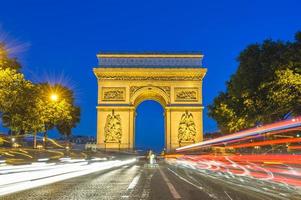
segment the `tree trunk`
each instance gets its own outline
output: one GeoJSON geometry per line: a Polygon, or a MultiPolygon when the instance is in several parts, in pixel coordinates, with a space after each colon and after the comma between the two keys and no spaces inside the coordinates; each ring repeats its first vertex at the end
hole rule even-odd
{"type": "Polygon", "coordinates": [[[34,137],[33,148],[36,149],[37,147],[37,134],[38,133],[34,132],[34,137]]]}
{"type": "Polygon", "coordinates": [[[44,149],[46,149],[47,141],[47,131],[45,131],[44,134],[44,149]]]}
{"type": "Polygon", "coordinates": [[[65,136],[65,149],[66,149],[68,144],[67,143],[67,135],[63,135],[65,136]]]}

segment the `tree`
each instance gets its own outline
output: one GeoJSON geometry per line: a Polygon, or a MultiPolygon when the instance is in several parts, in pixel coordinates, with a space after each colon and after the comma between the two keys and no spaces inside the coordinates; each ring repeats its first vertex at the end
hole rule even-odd
{"type": "Polygon", "coordinates": [[[72,106],[71,109],[71,119],[69,118],[59,120],[56,126],[57,130],[63,135],[64,135],[65,139],[66,139],[70,136],[72,132],[72,128],[75,128],[77,123],[81,122],[80,121],[80,108],[76,106],[72,106]]]}
{"type": "Polygon", "coordinates": [[[65,136],[65,138],[69,137],[71,135],[72,129],[72,128],[76,127],[77,123],[81,122],[80,121],[80,109],[79,107],[75,105],[74,99],[74,95],[72,90],[68,89],[67,87],[59,86],[59,89],[63,95],[63,99],[64,98],[68,99],[69,106],[68,106],[70,117],[60,118],[56,125],[56,127],[59,132],[60,133],[65,136]]]}
{"type": "Polygon", "coordinates": [[[21,67],[20,63],[18,62],[16,58],[10,58],[8,54],[8,52],[5,47],[5,44],[0,42],[0,67],[1,69],[5,69],[8,68],[13,69],[17,71],[19,71],[21,67]]]}
{"type": "Polygon", "coordinates": [[[23,88],[22,93],[19,93],[19,100],[15,102],[11,109],[3,113],[3,120],[4,126],[9,127],[13,131],[20,135],[25,134],[34,134],[34,149],[36,146],[36,136],[38,132],[41,132],[45,130],[44,124],[41,118],[40,111],[37,106],[38,106],[37,96],[38,94],[37,87],[31,83],[29,87],[23,88]]]}
{"type": "Polygon", "coordinates": [[[20,73],[13,69],[8,68],[2,69],[4,68],[0,68],[0,111],[1,113],[8,112],[17,104],[21,101],[20,95],[25,93],[27,89],[31,88],[32,87],[32,83],[24,78],[24,75],[20,73]]]}
{"type": "Polygon", "coordinates": [[[18,72],[14,69],[6,68],[4,69],[0,68],[0,111],[4,126],[11,128],[12,131],[19,133],[28,133],[31,129],[28,124],[29,115],[31,107],[33,103],[34,86],[31,82],[26,80],[22,74],[18,72]]]}
{"type": "Polygon", "coordinates": [[[19,71],[21,66],[15,58],[10,58],[3,43],[0,43],[0,116],[2,119],[4,126],[9,128],[14,132],[18,134],[34,134],[34,147],[36,147],[36,136],[38,132],[44,132],[45,137],[45,146],[47,141],[47,131],[56,127],[60,133],[67,135],[71,135],[71,129],[76,126],[80,119],[80,111],[79,107],[75,106],[73,91],[59,84],[51,85],[47,83],[35,84],[25,79],[24,75],[19,71]],[[52,98],[52,95],[56,95],[57,98],[52,98]]]}
{"type": "Polygon", "coordinates": [[[60,132],[66,135],[71,135],[71,130],[79,121],[80,113],[79,108],[74,105],[74,100],[72,91],[60,85],[55,85],[53,86],[47,83],[33,85],[31,84],[27,88],[25,87],[18,93],[19,97],[19,101],[11,106],[11,109],[3,113],[3,118],[4,126],[8,127],[19,134],[34,134],[34,141],[33,146],[36,147],[36,136],[38,132],[44,132],[44,145],[46,148],[47,138],[47,131],[56,127],[57,127],[60,132]],[[51,95],[55,94],[59,96],[56,100],[51,99],[51,95]]]}
{"type": "Polygon", "coordinates": [[[209,115],[216,120],[220,129],[224,132],[233,132],[245,128],[251,127],[262,123],[266,123],[282,119],[289,113],[294,116],[301,114],[301,89],[300,85],[301,67],[301,32],[296,33],[295,41],[291,42],[287,42],[267,40],[260,44],[253,44],[249,46],[241,52],[238,58],[239,65],[236,72],[227,83],[226,91],[220,94],[215,98],[213,103],[209,107],[209,115]]]}
{"type": "Polygon", "coordinates": [[[79,107],[75,106],[74,99],[73,91],[59,84],[51,85],[47,83],[39,84],[38,106],[40,111],[41,118],[44,123],[44,141],[46,146],[47,138],[47,131],[51,129],[56,127],[60,133],[66,136],[71,134],[71,129],[75,127],[80,120],[80,111],[79,107]],[[54,94],[57,98],[53,99],[52,98],[54,94]]]}
{"type": "Polygon", "coordinates": [[[22,119],[22,110],[25,109],[29,99],[23,99],[22,97],[27,95],[31,93],[31,89],[33,88],[33,84],[29,81],[25,79],[23,74],[19,72],[21,66],[16,58],[11,58],[9,57],[7,49],[5,48],[5,44],[0,42],[0,116],[4,122],[4,126],[12,127],[12,130],[18,133],[25,132],[28,127],[24,127],[26,126],[22,119]]]}
{"type": "Polygon", "coordinates": [[[36,108],[36,95],[37,93],[35,85],[29,81],[25,79],[24,75],[20,72],[21,66],[16,58],[10,58],[6,49],[4,43],[0,43],[0,112],[3,123],[4,126],[10,128],[10,131],[20,135],[30,133],[34,133],[36,142],[36,133],[43,130],[44,127],[39,118],[39,114],[36,108]]]}

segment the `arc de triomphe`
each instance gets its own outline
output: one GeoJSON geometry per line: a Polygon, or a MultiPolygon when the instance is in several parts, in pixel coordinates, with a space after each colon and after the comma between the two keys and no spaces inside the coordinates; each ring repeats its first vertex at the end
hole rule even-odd
{"type": "Polygon", "coordinates": [[[160,103],[164,109],[165,127],[165,146],[167,151],[171,151],[178,147],[183,146],[202,141],[203,137],[203,115],[202,92],[202,81],[206,73],[206,69],[202,67],[202,61],[203,55],[198,53],[151,53],[141,53],[137,54],[119,53],[101,53],[97,55],[99,62],[99,66],[93,69],[98,81],[97,129],[97,144],[98,148],[117,149],[133,149],[135,146],[135,111],[138,105],[145,100],[154,100],[160,103]]]}

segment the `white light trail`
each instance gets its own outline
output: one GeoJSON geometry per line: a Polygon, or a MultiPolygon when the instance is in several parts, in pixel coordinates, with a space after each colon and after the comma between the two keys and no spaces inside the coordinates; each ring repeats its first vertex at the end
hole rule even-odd
{"type": "Polygon", "coordinates": [[[31,165],[15,166],[10,166],[0,167],[0,196],[28,189],[54,183],[60,181],[85,175],[103,170],[114,168],[129,164],[136,162],[136,159],[122,160],[117,160],[101,162],[97,162],[89,163],[86,161],[81,160],[77,160],[74,162],[68,159],[64,160],[63,158],[63,163],[55,164],[40,163],[31,165]],[[65,162],[67,160],[70,162],[65,162]]]}

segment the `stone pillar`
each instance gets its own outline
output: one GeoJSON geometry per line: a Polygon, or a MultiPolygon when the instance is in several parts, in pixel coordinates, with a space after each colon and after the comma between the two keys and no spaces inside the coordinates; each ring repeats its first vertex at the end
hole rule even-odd
{"type": "Polygon", "coordinates": [[[171,139],[170,141],[171,133],[171,118],[170,109],[166,108],[165,109],[165,142],[166,150],[168,153],[171,149],[171,144],[170,146],[171,139]]]}
{"type": "Polygon", "coordinates": [[[134,107],[130,107],[129,110],[129,139],[128,137],[129,146],[128,144],[129,149],[134,149],[135,137],[135,126],[136,112],[134,107]]]}

